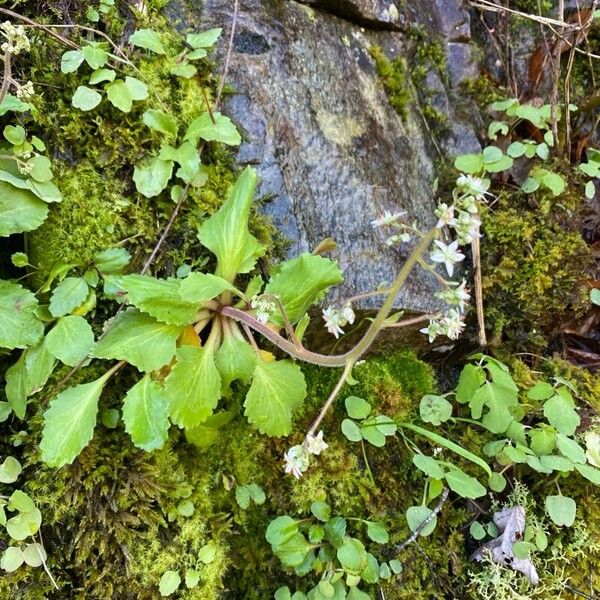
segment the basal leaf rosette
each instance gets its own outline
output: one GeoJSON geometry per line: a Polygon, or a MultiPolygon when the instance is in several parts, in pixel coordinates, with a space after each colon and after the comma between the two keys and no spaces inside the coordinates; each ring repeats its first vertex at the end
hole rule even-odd
{"type": "MultiPolygon", "coordinates": [[[[220,416],[229,414],[224,398],[234,380],[248,387],[243,411],[250,423],[262,433],[271,436],[285,436],[291,432],[294,411],[306,397],[306,384],[299,366],[291,359],[280,360],[260,349],[246,321],[256,332],[279,336],[279,330],[307,321],[306,313],[310,306],[322,298],[330,287],[343,281],[337,264],[323,257],[306,253],[280,264],[267,282],[256,276],[242,287],[242,277],[253,271],[266,249],[251,232],[248,225],[257,178],[254,169],[246,168],[241,173],[222,207],[199,227],[198,238],[216,257],[215,273],[192,272],[183,278],[158,278],[147,274],[111,275],[109,280],[125,303],[123,309],[105,325],[105,329],[88,354],[88,358],[119,361],[102,378],[61,391],[51,402],[46,412],[42,444],[42,457],[48,464],[58,467],[72,462],[92,438],[102,391],[110,377],[126,364],[140,372],[140,380],[124,395],[122,415],[125,428],[136,446],[149,451],[163,447],[171,424],[184,429],[194,443],[204,445],[214,439],[215,429],[231,420],[220,416]]],[[[79,335],[80,323],[65,315],[61,327],[65,337],[79,335]]],[[[56,348],[54,354],[71,362],[80,356],[75,349],[56,348]]],[[[62,307],[74,294],[66,289],[62,307]]]]}

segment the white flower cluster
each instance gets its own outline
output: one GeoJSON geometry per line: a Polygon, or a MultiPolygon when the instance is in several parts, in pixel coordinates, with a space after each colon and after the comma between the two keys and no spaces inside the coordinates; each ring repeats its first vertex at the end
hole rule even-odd
{"type": "MultiPolygon", "coordinates": [[[[17,166],[18,170],[21,174],[25,175],[29,175],[32,171],[33,169],[33,165],[27,162],[18,161],[17,166]]],[[[28,154],[24,156],[24,160],[30,157],[32,153],[26,153],[28,154]]]]}
{"type": "Polygon", "coordinates": [[[17,88],[16,94],[17,98],[24,102],[31,100],[35,96],[35,92],[34,85],[32,81],[27,81],[25,84],[21,85],[17,88]]]}
{"type": "Polygon", "coordinates": [[[453,224],[449,224],[455,231],[459,245],[471,243],[474,238],[480,237],[479,230],[481,223],[478,217],[478,211],[477,202],[484,201],[489,194],[488,191],[490,184],[490,180],[474,177],[470,175],[461,175],[457,180],[454,192],[454,205],[455,215],[453,224]]]}
{"type": "Polygon", "coordinates": [[[269,320],[271,316],[275,311],[277,307],[276,303],[269,299],[262,296],[255,295],[251,300],[251,306],[256,312],[256,318],[260,323],[266,324],[269,320]]]}
{"type": "Polygon", "coordinates": [[[340,310],[330,306],[322,311],[323,318],[325,322],[325,326],[329,333],[334,335],[337,340],[344,332],[342,328],[348,324],[353,324],[355,319],[355,315],[350,303],[346,303],[340,310]]]}
{"type": "Polygon", "coordinates": [[[452,309],[447,315],[438,320],[430,320],[429,325],[419,331],[428,336],[429,342],[432,342],[438,335],[444,335],[453,340],[458,339],[465,326],[464,321],[464,317],[459,311],[452,309]]]}
{"type": "Polygon", "coordinates": [[[308,468],[310,464],[310,455],[318,456],[322,452],[328,448],[328,444],[325,443],[323,437],[323,431],[321,431],[315,436],[308,434],[303,444],[291,447],[284,455],[284,471],[289,474],[293,475],[298,480],[308,468]]]}
{"type": "Polygon", "coordinates": [[[25,33],[25,29],[22,25],[14,26],[10,21],[6,21],[0,25],[0,33],[7,41],[3,43],[0,47],[4,53],[15,55],[17,55],[23,51],[29,51],[30,47],[30,42],[25,33]]]}

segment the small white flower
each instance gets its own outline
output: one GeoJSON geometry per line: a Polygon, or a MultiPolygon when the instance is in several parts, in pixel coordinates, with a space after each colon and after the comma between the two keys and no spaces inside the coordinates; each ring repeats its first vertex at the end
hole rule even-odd
{"type": "MultiPolygon", "coordinates": [[[[448,289],[438,292],[436,296],[453,306],[457,306],[462,313],[465,309],[465,304],[469,302],[470,298],[469,290],[465,287],[467,280],[463,279],[462,283],[453,289],[448,289]]],[[[457,285],[452,282],[449,282],[453,285],[457,285]]]]}
{"type": "Polygon", "coordinates": [[[370,223],[373,228],[376,228],[384,226],[388,226],[394,223],[406,214],[404,210],[396,213],[392,213],[386,210],[381,217],[371,221],[370,223]]]}
{"type": "Polygon", "coordinates": [[[275,311],[277,307],[275,303],[261,296],[255,295],[251,301],[251,306],[256,312],[256,317],[259,322],[266,324],[269,320],[271,316],[275,311]]]}
{"type": "Polygon", "coordinates": [[[471,175],[463,175],[458,178],[456,183],[457,187],[466,192],[473,195],[478,200],[483,200],[488,193],[488,190],[490,186],[490,180],[478,178],[471,175]]]}
{"type": "Polygon", "coordinates": [[[455,208],[444,203],[442,203],[436,208],[435,213],[439,220],[435,227],[442,229],[445,226],[453,226],[456,222],[454,215],[455,208]]]}
{"type": "Polygon", "coordinates": [[[447,245],[438,240],[434,240],[434,242],[437,247],[430,255],[430,259],[434,262],[439,263],[443,263],[449,276],[452,276],[454,271],[454,266],[457,262],[461,262],[466,257],[458,249],[458,241],[455,241],[447,245]]]}
{"type": "Polygon", "coordinates": [[[35,89],[32,81],[28,81],[21,86],[17,88],[16,94],[17,98],[25,102],[31,100],[35,95],[35,89]]]}
{"type": "Polygon", "coordinates": [[[350,304],[348,302],[343,308],[341,312],[341,315],[344,320],[349,324],[353,324],[355,319],[355,314],[350,304]]]}
{"type": "Polygon", "coordinates": [[[442,333],[442,329],[439,323],[434,320],[430,320],[429,324],[427,327],[420,329],[420,332],[428,336],[429,343],[433,342],[437,336],[442,333]]]}
{"type": "Polygon", "coordinates": [[[335,308],[329,307],[322,311],[323,318],[325,322],[325,326],[329,333],[335,336],[337,340],[339,336],[345,334],[341,327],[342,321],[340,313],[335,308]]]}
{"type": "Polygon", "coordinates": [[[323,437],[323,431],[321,430],[316,437],[310,434],[306,435],[305,446],[306,450],[309,454],[318,455],[329,447],[327,443],[324,442],[323,437]]]}
{"type": "Polygon", "coordinates": [[[297,445],[290,448],[284,455],[284,471],[289,474],[293,475],[298,480],[309,467],[309,456],[304,447],[300,445],[297,445]]]}
{"type": "Polygon", "coordinates": [[[463,330],[465,326],[463,319],[459,312],[455,310],[451,310],[449,315],[442,319],[442,325],[445,331],[444,332],[447,337],[453,340],[457,340],[463,330]]]}

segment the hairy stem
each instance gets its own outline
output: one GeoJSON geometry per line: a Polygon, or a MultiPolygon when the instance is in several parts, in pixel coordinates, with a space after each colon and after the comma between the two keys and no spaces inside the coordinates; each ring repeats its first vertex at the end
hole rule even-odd
{"type": "Polygon", "coordinates": [[[385,321],[392,309],[397,294],[406,281],[409,274],[431,243],[438,231],[434,228],[424,235],[415,249],[406,261],[390,288],[386,299],[363,337],[354,348],[343,354],[335,355],[325,355],[307,350],[303,346],[299,348],[279,334],[244,311],[228,306],[221,308],[221,314],[243,323],[261,334],[274,344],[291,356],[296,359],[326,367],[339,367],[355,363],[369,348],[384,325],[385,321]]]}

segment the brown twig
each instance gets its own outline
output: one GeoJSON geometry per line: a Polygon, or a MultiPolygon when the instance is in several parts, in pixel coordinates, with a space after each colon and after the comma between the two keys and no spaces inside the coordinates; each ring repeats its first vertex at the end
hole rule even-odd
{"type": "Polygon", "coordinates": [[[438,503],[426,519],[425,519],[419,524],[410,537],[400,544],[394,546],[394,548],[398,554],[405,548],[417,539],[420,533],[441,511],[448,498],[449,492],[449,488],[444,487],[438,503]]]}
{"type": "Polygon", "coordinates": [[[487,346],[487,341],[485,327],[485,321],[483,305],[482,277],[481,268],[480,238],[476,235],[473,239],[471,244],[473,261],[474,273],[475,300],[478,325],[478,337],[480,346],[484,347],[487,346]]]}
{"type": "Polygon", "coordinates": [[[230,33],[222,77],[217,90],[217,94],[215,100],[215,107],[219,107],[227,75],[229,70],[235,32],[238,15],[239,4],[239,0],[234,0],[230,33]]]}
{"type": "Polygon", "coordinates": [[[0,8],[0,12],[15,19],[19,20],[33,27],[39,28],[45,31],[57,40],[73,49],[79,49],[79,46],[67,38],[56,33],[50,27],[36,22],[20,14],[5,8],[0,8]]]}
{"type": "Polygon", "coordinates": [[[11,54],[7,51],[4,55],[3,59],[4,63],[4,71],[2,83],[0,90],[0,104],[3,101],[9,89],[11,80],[11,54]]]}

